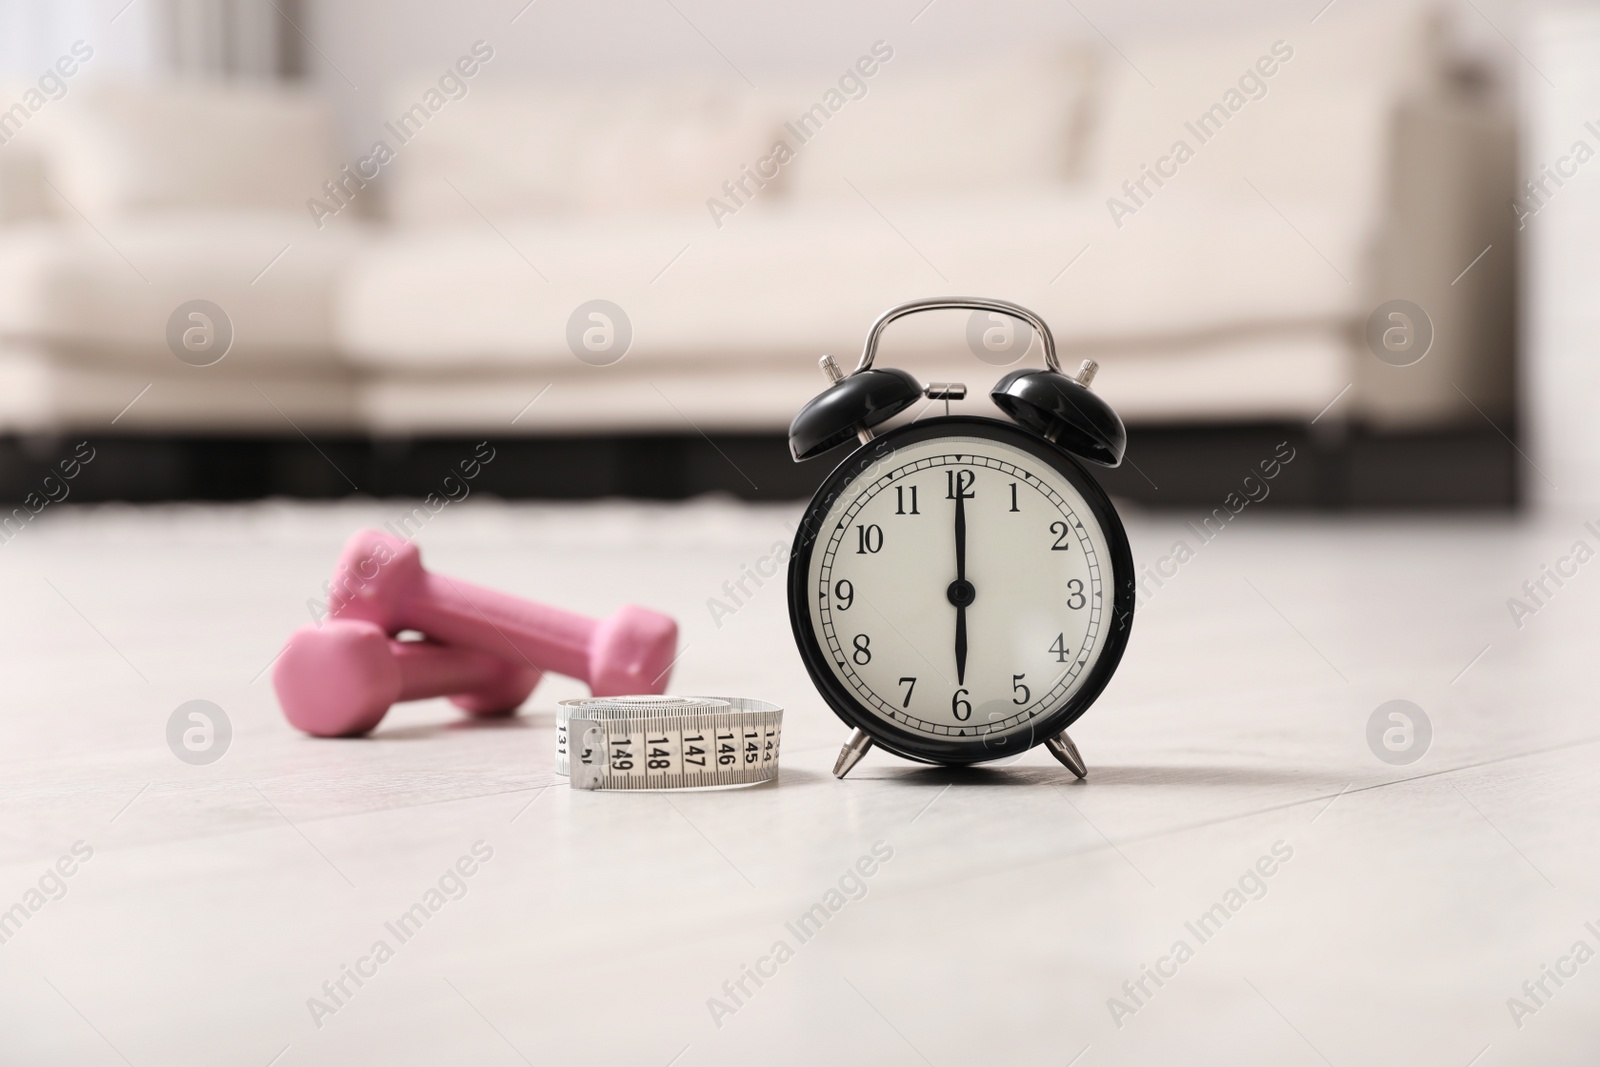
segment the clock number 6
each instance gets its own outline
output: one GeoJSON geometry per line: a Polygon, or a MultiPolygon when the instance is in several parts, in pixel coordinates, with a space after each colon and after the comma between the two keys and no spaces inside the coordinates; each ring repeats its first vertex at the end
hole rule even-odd
{"type": "Polygon", "coordinates": [[[962,699],[969,694],[967,689],[962,688],[955,691],[952,700],[952,711],[955,718],[960,721],[966,721],[970,719],[972,712],[972,707],[969,701],[962,699]]]}

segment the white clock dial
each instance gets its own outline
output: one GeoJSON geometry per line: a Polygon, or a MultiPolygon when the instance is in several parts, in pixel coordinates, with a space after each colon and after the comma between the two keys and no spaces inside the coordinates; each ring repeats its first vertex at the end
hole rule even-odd
{"type": "Polygon", "coordinates": [[[902,446],[847,486],[826,514],[809,560],[806,586],[813,631],[832,672],[856,703],[897,728],[932,738],[981,738],[1001,755],[1028,747],[1035,720],[1061,707],[1084,684],[1108,640],[1112,610],[1111,552],[1090,506],[1068,479],[1028,450],[982,437],[954,434],[902,446]]]}

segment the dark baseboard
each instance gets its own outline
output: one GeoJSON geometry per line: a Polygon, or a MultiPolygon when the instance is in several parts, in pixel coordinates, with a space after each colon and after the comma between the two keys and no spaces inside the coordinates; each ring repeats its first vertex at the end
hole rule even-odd
{"type": "MultiPolygon", "coordinates": [[[[1132,428],[1127,461],[1117,470],[1093,469],[1110,493],[1150,507],[1220,507],[1230,492],[1245,492],[1244,479],[1284,446],[1295,454],[1270,483],[1267,505],[1319,509],[1511,509],[1519,502],[1520,464],[1514,445],[1491,426],[1399,435],[1356,429],[1276,425],[1132,428]]],[[[236,501],[272,497],[328,499],[350,496],[410,497],[461,492],[445,479],[480,452],[475,438],[436,438],[403,440],[359,438],[119,436],[90,438],[95,457],[69,482],[59,481],[60,462],[73,455],[79,438],[0,438],[0,499],[12,508],[33,493],[84,502],[236,501]]],[[[681,498],[720,492],[751,500],[805,500],[845,452],[800,464],[790,461],[785,440],[779,435],[655,436],[610,437],[490,439],[494,459],[480,466],[470,491],[514,499],[681,498]]]]}
{"type": "MultiPolygon", "coordinates": [[[[1269,484],[1263,505],[1309,509],[1514,509],[1520,501],[1520,461],[1513,442],[1488,425],[1399,435],[1347,427],[1253,426],[1131,429],[1127,458],[1120,468],[1104,472],[1099,478],[1110,493],[1153,507],[1218,507],[1230,493],[1247,494],[1244,479],[1279,454],[1294,454],[1269,484]]],[[[1253,482],[1247,492],[1261,494],[1253,482]]]]}

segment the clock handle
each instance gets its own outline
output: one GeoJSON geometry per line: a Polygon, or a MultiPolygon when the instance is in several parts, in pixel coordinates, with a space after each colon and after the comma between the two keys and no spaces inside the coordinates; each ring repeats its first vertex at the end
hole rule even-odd
{"type": "Polygon", "coordinates": [[[1052,333],[1042,318],[1032,311],[1017,304],[997,299],[970,297],[942,297],[910,301],[891,308],[879,316],[872,325],[857,365],[852,373],[858,374],[872,367],[881,334],[892,321],[908,315],[924,311],[958,309],[998,312],[1026,321],[1042,338],[1046,365],[1053,371],[1061,370],[1052,333]]]}

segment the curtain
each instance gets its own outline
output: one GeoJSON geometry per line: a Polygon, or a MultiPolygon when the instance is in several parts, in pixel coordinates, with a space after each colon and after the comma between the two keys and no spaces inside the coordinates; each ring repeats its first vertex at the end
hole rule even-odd
{"type": "Polygon", "coordinates": [[[114,72],[137,77],[169,75],[206,80],[275,80],[299,78],[303,68],[305,5],[301,0],[0,0],[0,83],[32,79],[64,53],[74,40],[85,40],[96,50],[95,75],[114,72]]]}
{"type": "Polygon", "coordinates": [[[136,0],[162,6],[161,17],[167,64],[173,73],[189,77],[216,80],[272,80],[294,78],[300,74],[301,37],[298,28],[304,22],[298,0],[136,0]]]}

